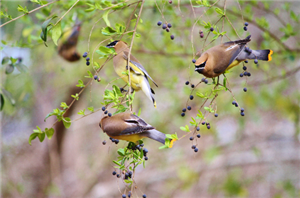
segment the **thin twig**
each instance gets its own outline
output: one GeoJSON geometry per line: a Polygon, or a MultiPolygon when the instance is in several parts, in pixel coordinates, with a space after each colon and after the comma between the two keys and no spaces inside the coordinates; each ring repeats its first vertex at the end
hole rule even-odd
{"type": "Polygon", "coordinates": [[[11,21],[8,21],[5,23],[1,25],[0,24],[0,28],[18,19],[24,16],[36,11],[40,9],[56,2],[60,0],[55,0],[46,4],[36,8],[30,11],[29,12],[19,16],[15,18],[10,20],[11,21]]]}
{"type": "Polygon", "coordinates": [[[64,18],[66,14],[68,14],[71,10],[80,0],[77,0],[69,9],[60,19],[56,22],[54,26],[55,26],[64,18]]]}

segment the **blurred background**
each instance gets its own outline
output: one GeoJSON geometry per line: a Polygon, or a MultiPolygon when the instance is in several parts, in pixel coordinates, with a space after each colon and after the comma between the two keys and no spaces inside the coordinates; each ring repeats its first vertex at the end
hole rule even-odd
{"type": "MultiPolygon", "coordinates": [[[[200,1],[163,1],[145,1],[137,31],[138,36],[134,38],[132,54],[137,57],[160,87],[154,87],[157,104],[156,110],[142,92],[137,92],[133,105],[133,111],[138,112],[141,108],[141,117],[161,131],[170,134],[177,133],[180,138],[187,133],[179,129],[188,124],[205,101],[195,93],[206,93],[214,87],[210,78],[208,85],[201,83],[194,91],[195,100],[187,100],[192,90],[190,85],[199,83],[203,76],[194,72],[193,58],[197,59],[196,52],[205,50],[222,42],[244,38],[251,33],[252,39],[249,45],[252,49],[273,49],[272,62],[260,62],[256,66],[251,59],[247,65],[251,77],[238,77],[243,71],[242,64],[234,68],[226,75],[229,81],[228,86],[241,106],[245,109],[245,116],[240,116],[240,110],[232,105],[233,97],[229,91],[221,91],[215,101],[218,117],[211,114],[206,119],[211,124],[211,129],[200,126],[201,139],[189,141],[190,134],[176,142],[171,149],[159,150],[160,144],[149,139],[144,140],[145,146],[149,151],[146,167],[139,166],[135,174],[136,198],[145,194],[149,197],[296,197],[300,197],[300,91],[300,37],[299,33],[300,3],[296,1],[208,1],[211,8],[203,6],[200,1]],[[226,36],[220,37],[212,42],[214,34],[205,29],[203,22],[213,24],[220,33],[226,31],[226,36]],[[157,25],[158,20],[172,24],[169,34],[157,25]],[[187,102],[192,108],[184,117],[180,116],[182,108],[186,108],[187,102]],[[224,6],[226,10],[224,19],[216,11],[216,7],[224,11],[224,6]],[[199,150],[196,154],[190,147],[196,144],[199,150]],[[244,31],[244,22],[249,22],[248,31],[244,31]],[[199,31],[203,31],[204,38],[200,38],[199,31]],[[169,35],[174,35],[175,39],[171,40],[169,35]],[[248,91],[244,92],[243,87],[247,87],[248,91]],[[187,80],[190,84],[184,85],[187,80]]],[[[42,142],[35,138],[29,146],[28,139],[37,125],[43,130],[51,127],[56,120],[53,116],[44,121],[47,114],[60,107],[61,102],[71,103],[72,97],[82,89],[76,86],[80,78],[84,83],[88,83],[87,71],[94,73],[92,65],[87,66],[82,54],[89,51],[89,57],[101,65],[106,58],[99,59],[99,54],[93,52],[110,41],[98,44],[109,37],[101,33],[106,24],[102,19],[103,11],[96,9],[90,9],[97,1],[79,1],[61,20],[62,30],[66,31],[74,26],[76,17],[82,22],[76,49],[82,59],[70,63],[58,55],[58,48],[51,39],[51,31],[48,38],[46,47],[40,37],[42,23],[54,14],[58,16],[53,23],[66,13],[76,1],[55,1],[55,2],[16,20],[0,28],[1,34],[1,102],[3,106],[1,113],[1,197],[121,197],[125,190],[124,182],[111,174],[115,170],[112,161],[117,159],[117,148],[124,148],[127,144],[124,140],[117,144],[111,143],[107,135],[103,133],[98,124],[104,113],[100,111],[73,122],[67,130],[60,122],[53,126],[55,133],[51,140],[46,139],[42,142]],[[5,56],[18,59],[16,63],[7,62],[5,56]],[[103,140],[107,141],[107,145],[102,145],[103,140]]],[[[122,87],[125,83],[115,74],[111,60],[104,67],[98,75],[102,82],[92,81],[66,115],[73,121],[81,117],[77,112],[92,106],[96,109],[102,108],[104,89],[111,89],[113,84],[122,87]]],[[[1,25],[10,20],[7,15],[13,18],[23,14],[17,9],[19,5],[29,11],[41,6],[33,1],[1,1],[1,25]]],[[[107,16],[113,28],[116,23],[126,25],[137,4],[133,1],[125,1],[127,6],[111,13],[107,16]]],[[[106,1],[98,1],[103,8],[111,6],[106,1]]],[[[133,30],[135,23],[135,15],[127,30],[133,30]]],[[[131,43],[131,36],[125,35],[121,40],[131,43]]],[[[121,36],[112,36],[113,41],[121,36]]],[[[138,15],[139,5],[134,13],[138,15]]],[[[114,5],[120,1],[113,1],[114,5]]]]}

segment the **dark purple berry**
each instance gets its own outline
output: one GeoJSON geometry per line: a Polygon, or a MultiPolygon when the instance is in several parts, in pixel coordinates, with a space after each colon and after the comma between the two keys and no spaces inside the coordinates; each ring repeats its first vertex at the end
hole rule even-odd
{"type": "Polygon", "coordinates": [[[205,125],[206,122],[204,121],[203,120],[202,125],[205,125]]]}
{"type": "Polygon", "coordinates": [[[208,122],[206,122],[206,125],[210,125],[210,123],[208,122]]]}
{"type": "Polygon", "coordinates": [[[256,60],[255,58],[254,63],[257,64],[258,62],[257,58],[256,60]]]}
{"type": "Polygon", "coordinates": [[[182,112],[186,112],[186,108],[184,108],[183,107],[182,112]]]}
{"type": "Polygon", "coordinates": [[[146,148],[144,148],[143,151],[144,153],[148,153],[148,149],[146,148]]]}
{"type": "Polygon", "coordinates": [[[173,41],[175,37],[174,36],[174,35],[171,35],[170,37],[173,41]]]}
{"type": "Polygon", "coordinates": [[[115,170],[114,172],[113,170],[112,175],[116,175],[117,174],[115,170]]]}
{"type": "Polygon", "coordinates": [[[196,148],[195,147],[194,152],[198,152],[198,148],[196,148]]]}
{"type": "Polygon", "coordinates": [[[90,58],[88,57],[87,56],[86,61],[90,61],[90,58]]]}
{"type": "Polygon", "coordinates": [[[159,21],[157,23],[158,26],[162,25],[162,23],[163,22],[159,21]]]}
{"type": "Polygon", "coordinates": [[[236,103],[236,101],[234,101],[233,100],[232,105],[235,105],[236,103]]]}
{"type": "Polygon", "coordinates": [[[243,61],[246,63],[248,63],[248,60],[243,61]]]}
{"type": "Polygon", "coordinates": [[[90,64],[89,60],[88,62],[87,60],[86,65],[89,66],[90,64]]]}
{"type": "Polygon", "coordinates": [[[204,82],[206,83],[204,84],[208,84],[208,80],[206,78],[204,82]]]}
{"type": "Polygon", "coordinates": [[[203,32],[201,33],[200,34],[200,38],[203,38],[204,36],[203,32]]]}
{"type": "Polygon", "coordinates": [[[113,115],[110,113],[108,113],[108,116],[111,117],[113,115]]]}
{"type": "Polygon", "coordinates": [[[235,107],[238,107],[238,103],[235,103],[235,107]]]}
{"type": "Polygon", "coordinates": [[[120,178],[120,174],[117,174],[117,178],[120,178]]]}
{"type": "Polygon", "coordinates": [[[244,112],[244,108],[241,108],[241,112],[244,112]]]}
{"type": "Polygon", "coordinates": [[[210,125],[207,125],[207,129],[210,129],[210,125]]]}
{"type": "Polygon", "coordinates": [[[173,27],[172,26],[171,23],[168,23],[167,26],[169,28],[173,27]]]}
{"type": "Polygon", "coordinates": [[[102,110],[102,111],[106,111],[104,110],[106,109],[103,105],[102,110]]]}
{"type": "Polygon", "coordinates": [[[250,78],[251,74],[250,71],[249,73],[248,71],[247,76],[249,76],[250,78]]]}
{"type": "Polygon", "coordinates": [[[122,198],[126,198],[126,195],[124,194],[122,194],[122,198]]]}
{"type": "Polygon", "coordinates": [[[197,147],[194,145],[193,144],[191,148],[194,149],[197,147]]]}
{"type": "Polygon", "coordinates": [[[218,114],[216,112],[214,116],[217,117],[218,117],[218,114]]]}
{"type": "Polygon", "coordinates": [[[242,115],[240,116],[244,116],[245,115],[244,112],[239,113],[242,115]]]}
{"type": "Polygon", "coordinates": [[[121,87],[120,90],[122,93],[124,90],[124,88],[121,87]]]}
{"type": "Polygon", "coordinates": [[[196,86],[193,84],[191,84],[191,88],[194,88],[196,86]]]}
{"type": "Polygon", "coordinates": [[[211,26],[210,31],[214,31],[214,28],[212,27],[211,26]]]}
{"type": "Polygon", "coordinates": [[[166,23],[165,25],[164,23],[162,26],[162,29],[166,29],[167,27],[166,23]]]}
{"type": "Polygon", "coordinates": [[[88,54],[89,53],[85,52],[84,51],[83,58],[86,58],[88,54]]]}
{"type": "Polygon", "coordinates": [[[192,59],[192,63],[195,63],[197,61],[194,59],[192,59]]]}
{"type": "Polygon", "coordinates": [[[246,70],[243,75],[246,76],[248,75],[248,72],[246,70]]]}
{"type": "Polygon", "coordinates": [[[246,72],[247,68],[246,66],[245,66],[243,66],[243,70],[245,70],[246,72]]]}
{"type": "Polygon", "coordinates": [[[181,116],[184,117],[185,115],[185,113],[181,113],[181,116]]]}
{"type": "Polygon", "coordinates": [[[198,132],[200,129],[199,125],[196,129],[198,132]]]}
{"type": "Polygon", "coordinates": [[[243,91],[246,92],[247,92],[247,88],[243,88],[243,91]]]}
{"type": "Polygon", "coordinates": [[[101,143],[104,145],[106,145],[106,141],[105,140],[101,143]]]}
{"type": "Polygon", "coordinates": [[[186,108],[189,110],[193,109],[189,106],[186,108]]]}
{"type": "MultiPolygon", "coordinates": [[[[147,197],[145,193],[142,197],[145,198],[147,197]]],[[[169,1],[169,4],[171,2],[172,4],[172,1],[169,1]]]]}
{"type": "Polygon", "coordinates": [[[105,114],[109,113],[108,112],[107,109],[104,113],[105,114]]]}
{"type": "Polygon", "coordinates": [[[197,134],[197,138],[200,138],[202,136],[199,134],[197,134]]]}
{"type": "Polygon", "coordinates": [[[192,95],[190,95],[190,100],[193,100],[194,96],[192,95]]]}
{"type": "Polygon", "coordinates": [[[147,155],[144,159],[147,160],[148,160],[148,159],[147,155]]]}
{"type": "Polygon", "coordinates": [[[243,77],[245,75],[242,73],[241,72],[240,77],[243,77]]]}
{"type": "Polygon", "coordinates": [[[170,32],[170,29],[168,28],[166,28],[166,32],[170,32]]]}
{"type": "Polygon", "coordinates": [[[248,26],[248,22],[245,22],[244,25],[247,26],[248,26]]]}
{"type": "Polygon", "coordinates": [[[193,139],[194,141],[194,137],[190,137],[191,142],[193,139]]]}
{"type": "Polygon", "coordinates": [[[185,84],[188,85],[189,83],[189,81],[186,81],[185,84]]]}
{"type": "Polygon", "coordinates": [[[202,78],[201,81],[204,82],[205,82],[205,78],[202,78]]]}
{"type": "Polygon", "coordinates": [[[119,142],[119,140],[117,139],[115,139],[115,144],[118,144],[119,142]]]}
{"type": "Polygon", "coordinates": [[[94,80],[97,80],[98,78],[98,76],[96,75],[94,75],[94,80]]]}
{"type": "Polygon", "coordinates": [[[243,31],[247,31],[247,27],[245,25],[243,29],[245,30],[243,31]]]}

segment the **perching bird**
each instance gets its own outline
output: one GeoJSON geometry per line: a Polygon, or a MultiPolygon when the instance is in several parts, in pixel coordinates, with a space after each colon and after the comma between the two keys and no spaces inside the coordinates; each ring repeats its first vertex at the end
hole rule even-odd
{"type": "Polygon", "coordinates": [[[71,62],[78,61],[80,58],[80,54],[78,53],[76,48],[78,40],[79,33],[80,33],[81,24],[82,23],[77,21],[73,28],[70,29],[65,32],[60,39],[58,45],[58,51],[59,55],[63,57],[66,60],[71,62]]]}
{"type": "MultiPolygon", "coordinates": [[[[153,95],[155,94],[149,83],[149,79],[158,87],[157,85],[147,72],[140,62],[132,55],[130,53],[130,60],[129,64],[130,68],[130,75],[131,87],[136,91],[142,90],[145,94],[153,103],[155,108],[156,108],[156,102],[153,95]]],[[[113,59],[113,63],[115,72],[127,83],[128,83],[128,76],[123,73],[128,71],[127,63],[129,50],[129,49],[126,43],[125,42],[116,40],[108,44],[106,47],[110,48],[114,48],[117,54],[113,59]]]]}
{"type": "Polygon", "coordinates": [[[273,54],[273,51],[268,49],[266,50],[252,50],[247,47],[246,48],[246,44],[251,41],[250,35],[242,40],[231,41],[213,47],[204,52],[197,60],[195,63],[195,71],[200,73],[209,78],[216,77],[235,66],[239,64],[239,63],[248,59],[255,59],[267,61],[272,61],[271,55],[273,54]]]}
{"type": "Polygon", "coordinates": [[[127,141],[136,142],[141,139],[144,138],[150,138],[159,142],[163,144],[165,144],[166,135],[162,132],[158,131],[152,126],[146,123],[144,120],[137,116],[133,114],[125,112],[123,112],[110,117],[106,116],[102,118],[99,124],[100,128],[110,137],[114,139],[127,140],[127,141]]]}

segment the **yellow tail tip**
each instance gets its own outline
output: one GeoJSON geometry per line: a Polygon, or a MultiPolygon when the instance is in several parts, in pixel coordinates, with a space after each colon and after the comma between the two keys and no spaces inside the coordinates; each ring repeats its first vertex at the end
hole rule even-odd
{"type": "Polygon", "coordinates": [[[178,140],[174,139],[172,139],[170,142],[169,148],[172,148],[173,147],[173,143],[178,140]]]}
{"type": "Polygon", "coordinates": [[[268,61],[271,61],[272,59],[271,54],[272,56],[273,52],[271,49],[268,55],[268,61]]]}
{"type": "Polygon", "coordinates": [[[156,105],[156,101],[153,102],[155,109],[157,106],[156,105]]]}

